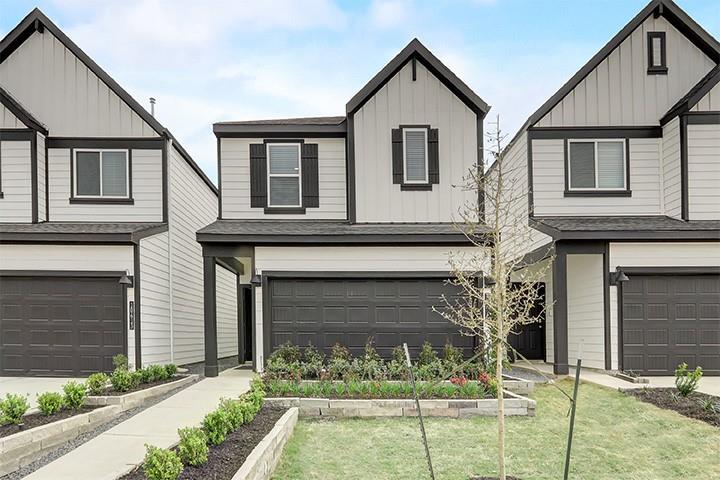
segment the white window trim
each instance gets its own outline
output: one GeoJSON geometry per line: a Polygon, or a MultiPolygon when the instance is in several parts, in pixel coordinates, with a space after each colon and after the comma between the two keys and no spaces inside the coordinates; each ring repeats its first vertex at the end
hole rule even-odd
{"type": "Polygon", "coordinates": [[[424,127],[411,127],[402,129],[403,159],[403,182],[406,184],[429,184],[429,164],[428,141],[428,129],[424,127]],[[423,180],[408,180],[407,169],[406,146],[406,132],[412,132],[415,131],[423,132],[425,141],[425,147],[424,151],[425,155],[425,176],[423,180]]]}
{"type": "Polygon", "coordinates": [[[103,149],[81,148],[73,150],[73,197],[76,198],[101,199],[105,198],[118,199],[130,199],[130,153],[128,149],[103,149]],[[126,167],[126,191],[125,195],[103,195],[102,174],[102,154],[105,152],[121,152],[125,153],[126,167]],[[100,195],[80,195],[77,191],[78,184],[77,173],[77,152],[90,152],[99,154],[99,177],[100,195]]]}
{"type": "Polygon", "coordinates": [[[268,207],[285,208],[293,208],[302,206],[302,175],[301,177],[302,168],[301,143],[288,142],[290,143],[267,143],[267,201],[268,207]],[[275,146],[293,146],[297,148],[298,152],[298,166],[296,174],[272,174],[270,164],[270,149],[275,146]],[[298,204],[288,204],[274,205],[270,202],[272,197],[271,192],[270,181],[271,177],[276,178],[280,177],[297,178],[299,187],[298,204]]]}
{"type": "Polygon", "coordinates": [[[627,190],[628,168],[627,147],[626,143],[628,139],[620,138],[603,138],[601,139],[568,139],[567,152],[567,162],[566,166],[568,174],[568,191],[623,191],[627,190]],[[617,143],[622,143],[623,167],[623,187],[602,188],[598,187],[599,179],[598,156],[598,143],[617,143]],[[582,187],[574,188],[572,185],[572,178],[570,145],[573,143],[589,143],[594,142],[594,162],[595,180],[594,178],[595,187],[582,187]]]}

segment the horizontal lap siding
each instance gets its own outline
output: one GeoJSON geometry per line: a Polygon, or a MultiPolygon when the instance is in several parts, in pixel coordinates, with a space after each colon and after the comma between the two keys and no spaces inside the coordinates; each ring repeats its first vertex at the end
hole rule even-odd
{"type": "Polygon", "coordinates": [[[575,363],[582,344],[583,365],[587,367],[604,369],[604,308],[603,285],[603,262],[602,255],[582,255],[568,255],[567,260],[567,311],[568,333],[568,359],[571,364],[575,363]]]}
{"type": "Polygon", "coordinates": [[[552,140],[533,140],[533,170],[535,214],[539,216],[549,216],[578,215],[578,211],[585,215],[661,215],[661,168],[659,139],[630,139],[630,185],[632,192],[632,197],[564,197],[565,183],[564,177],[565,173],[564,143],[562,139],[552,140]]]}
{"type": "Polygon", "coordinates": [[[63,222],[76,221],[162,222],[162,194],[163,190],[162,173],[162,150],[132,150],[132,196],[135,204],[125,205],[70,204],[71,190],[71,149],[49,149],[50,220],[63,222]]]}
{"type": "Polygon", "coordinates": [[[171,346],[170,275],[168,251],[168,233],[164,232],[141,240],[140,245],[141,301],[141,313],[142,359],[144,365],[171,362],[171,346]]]}
{"type": "Polygon", "coordinates": [[[665,214],[677,218],[681,218],[681,186],[680,151],[680,141],[679,118],[676,117],[663,127],[662,150],[663,190],[663,198],[665,214]]]}
{"type": "Polygon", "coordinates": [[[218,358],[223,358],[238,355],[238,328],[237,279],[236,275],[219,265],[216,270],[217,302],[217,310],[216,314],[217,322],[217,330],[218,358]]]}
{"type": "Polygon", "coordinates": [[[697,83],[715,64],[663,17],[655,18],[651,15],[626,39],[546,115],[535,125],[544,127],[594,125],[657,125],[658,119],[697,83]],[[667,59],[668,75],[648,75],[647,36],[648,31],[666,31],[667,59]]]}
{"type": "Polygon", "coordinates": [[[319,208],[307,208],[305,215],[280,215],[276,214],[266,215],[263,208],[250,208],[250,185],[249,144],[264,143],[262,138],[252,139],[222,138],[221,143],[222,218],[227,219],[255,219],[259,218],[282,219],[346,219],[346,177],[345,140],[341,138],[304,138],[305,143],[318,144],[318,151],[319,208]]]}
{"type": "Polygon", "coordinates": [[[688,164],[689,220],[720,220],[720,125],[688,125],[688,164]]]}
{"type": "Polygon", "coordinates": [[[128,270],[132,275],[133,269],[133,246],[117,245],[34,245],[0,244],[0,270],[78,270],[101,271],[123,271],[128,270]]]}
{"type": "Polygon", "coordinates": [[[0,201],[0,222],[11,222],[28,223],[32,221],[31,202],[32,198],[31,181],[31,146],[29,141],[0,141],[0,190],[4,194],[0,201]]]}
{"type": "Polygon", "coordinates": [[[20,129],[27,128],[11,111],[2,104],[0,104],[0,129],[20,129]]]}

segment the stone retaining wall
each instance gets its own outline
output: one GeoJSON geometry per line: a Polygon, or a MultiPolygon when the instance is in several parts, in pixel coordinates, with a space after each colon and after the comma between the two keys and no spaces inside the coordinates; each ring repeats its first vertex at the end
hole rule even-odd
{"type": "MultiPolygon", "coordinates": [[[[285,397],[283,398],[268,398],[264,401],[269,405],[283,407],[298,407],[300,416],[307,417],[325,416],[330,417],[389,417],[418,416],[415,400],[409,399],[337,399],[285,397]]],[[[419,401],[424,416],[459,418],[474,416],[497,416],[497,399],[428,399],[419,401]]],[[[506,416],[535,416],[536,401],[506,391],[504,402],[506,416]]]]}
{"type": "Polygon", "coordinates": [[[253,450],[247,458],[241,467],[232,478],[232,480],[269,480],[280,459],[285,444],[292,434],[298,419],[298,408],[292,407],[278,420],[273,428],[253,450]]]}
{"type": "MultiPolygon", "coordinates": [[[[515,377],[504,375],[503,385],[505,390],[511,392],[521,395],[528,395],[534,392],[534,382],[532,381],[522,379],[515,377]]],[[[300,384],[318,383],[320,380],[301,380],[300,384]]],[[[452,383],[446,380],[438,383],[447,385],[451,385],[452,383]]],[[[338,383],[345,383],[342,381],[330,381],[329,383],[335,384],[338,383]]],[[[391,380],[387,383],[402,383],[399,381],[391,380]]]]}
{"type": "Polygon", "coordinates": [[[119,405],[122,411],[126,411],[140,406],[144,403],[155,398],[162,396],[173,390],[186,386],[197,381],[199,377],[193,374],[193,375],[184,376],[175,381],[166,383],[141,390],[120,395],[106,396],[90,396],[86,397],[85,404],[90,406],[105,405],[119,405]]]}
{"type": "Polygon", "coordinates": [[[62,444],[72,440],[82,434],[92,430],[101,425],[110,421],[122,412],[120,405],[110,405],[82,414],[37,427],[8,436],[0,438],[0,477],[13,472],[31,463],[62,444]]]}

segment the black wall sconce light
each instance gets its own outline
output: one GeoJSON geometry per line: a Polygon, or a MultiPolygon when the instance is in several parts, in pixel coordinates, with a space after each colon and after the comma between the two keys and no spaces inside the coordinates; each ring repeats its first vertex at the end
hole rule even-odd
{"type": "Polygon", "coordinates": [[[609,280],[611,285],[616,285],[624,283],[629,281],[630,279],[618,265],[615,272],[610,272],[609,280]]]}

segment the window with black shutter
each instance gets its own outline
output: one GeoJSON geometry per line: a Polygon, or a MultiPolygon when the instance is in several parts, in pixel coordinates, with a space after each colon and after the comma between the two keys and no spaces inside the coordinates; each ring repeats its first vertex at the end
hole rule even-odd
{"type": "Polygon", "coordinates": [[[413,126],[407,125],[391,131],[392,148],[393,184],[400,184],[402,190],[432,190],[432,184],[439,184],[439,165],[438,130],[425,125],[413,126]]]}

